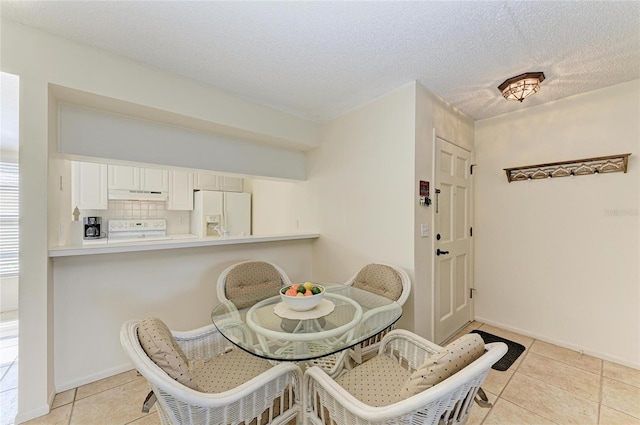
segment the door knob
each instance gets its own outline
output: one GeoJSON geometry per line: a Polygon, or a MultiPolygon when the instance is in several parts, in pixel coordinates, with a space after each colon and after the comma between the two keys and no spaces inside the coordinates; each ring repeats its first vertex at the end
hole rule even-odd
{"type": "Polygon", "coordinates": [[[449,254],[449,251],[443,251],[438,248],[436,253],[437,253],[438,256],[442,255],[446,255],[449,254]]]}

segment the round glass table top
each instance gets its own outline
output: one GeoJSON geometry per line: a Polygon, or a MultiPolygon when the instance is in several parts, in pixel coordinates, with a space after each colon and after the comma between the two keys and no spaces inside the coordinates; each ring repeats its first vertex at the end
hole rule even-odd
{"type": "Polygon", "coordinates": [[[257,356],[272,360],[285,361],[304,361],[326,356],[354,346],[386,329],[397,321],[402,314],[402,308],[397,302],[365,290],[344,285],[325,285],[325,296],[321,303],[313,309],[299,312],[291,310],[282,301],[277,290],[264,291],[260,294],[251,294],[244,297],[222,302],[214,308],[211,315],[212,321],[216,327],[229,341],[246,351],[257,356]]]}

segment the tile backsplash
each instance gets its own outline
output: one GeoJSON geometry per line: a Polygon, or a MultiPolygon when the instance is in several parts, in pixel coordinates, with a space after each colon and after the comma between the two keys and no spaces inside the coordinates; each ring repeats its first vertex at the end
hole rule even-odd
{"type": "Polygon", "coordinates": [[[166,202],[162,201],[117,201],[108,201],[108,210],[80,210],[81,218],[89,216],[98,216],[102,218],[103,229],[107,229],[109,219],[149,219],[164,218],[167,222],[167,234],[185,234],[190,232],[190,211],[175,211],[166,209],[166,202]]]}

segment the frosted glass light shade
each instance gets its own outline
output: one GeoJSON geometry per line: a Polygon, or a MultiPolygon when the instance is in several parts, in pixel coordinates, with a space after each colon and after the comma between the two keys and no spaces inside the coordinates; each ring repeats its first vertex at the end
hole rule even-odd
{"type": "Polygon", "coordinates": [[[545,78],[544,73],[540,72],[533,72],[531,73],[525,73],[515,77],[508,79],[501,84],[498,88],[502,93],[506,100],[516,100],[522,102],[527,97],[538,92],[541,83],[545,78]]]}

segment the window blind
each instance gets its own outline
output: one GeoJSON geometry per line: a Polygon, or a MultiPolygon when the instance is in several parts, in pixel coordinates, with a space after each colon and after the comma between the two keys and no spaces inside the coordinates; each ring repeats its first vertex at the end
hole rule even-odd
{"type": "Polygon", "coordinates": [[[18,163],[0,162],[0,277],[9,277],[18,275],[19,267],[19,170],[18,163]]]}

